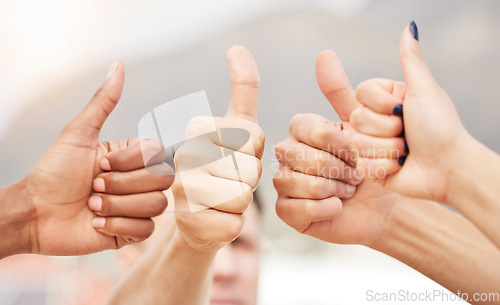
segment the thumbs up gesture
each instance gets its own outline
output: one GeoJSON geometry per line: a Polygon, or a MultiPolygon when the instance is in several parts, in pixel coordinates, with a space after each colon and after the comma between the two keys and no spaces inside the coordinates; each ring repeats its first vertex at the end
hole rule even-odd
{"type": "Polygon", "coordinates": [[[364,106],[357,109],[351,115],[350,122],[359,133],[352,138],[353,149],[360,155],[356,167],[364,177],[379,183],[385,188],[406,196],[437,201],[452,206],[469,219],[498,246],[500,242],[499,224],[500,212],[497,198],[500,194],[498,186],[498,173],[500,169],[500,159],[497,154],[473,138],[462,125],[452,101],[436,82],[422,57],[418,40],[419,36],[416,24],[412,22],[403,32],[400,45],[400,59],[405,83],[384,79],[372,79],[361,84],[356,91],[357,100],[364,106]]]}
{"type": "Polygon", "coordinates": [[[261,174],[261,158],[263,153],[265,138],[262,130],[257,124],[257,108],[259,88],[259,77],[256,65],[249,51],[240,46],[234,46],[228,52],[232,91],[230,104],[225,118],[197,117],[189,122],[186,133],[188,139],[175,154],[176,178],[172,188],[175,201],[176,221],[180,234],[186,243],[196,250],[213,253],[238,237],[244,224],[244,213],[253,200],[253,192],[257,187],[261,174]],[[249,133],[249,141],[241,146],[241,136],[249,133]],[[216,129],[217,133],[211,131],[216,129]]]}
{"type": "Polygon", "coordinates": [[[446,203],[446,196],[449,186],[449,177],[455,176],[454,171],[458,164],[465,162],[464,153],[472,141],[471,137],[462,125],[452,101],[436,82],[421,55],[416,24],[412,22],[404,31],[401,40],[399,54],[405,82],[398,82],[386,79],[371,79],[360,84],[356,92],[356,98],[364,106],[357,109],[352,113],[350,121],[352,125],[359,133],[353,137],[352,144],[355,151],[359,152],[358,169],[367,178],[377,181],[389,189],[411,197],[427,199],[446,203]],[[404,135],[402,134],[404,121],[404,135]]]}
{"type": "Polygon", "coordinates": [[[31,172],[20,181],[3,189],[3,196],[0,207],[7,229],[2,231],[5,240],[0,247],[0,258],[17,253],[35,253],[49,255],[82,255],[109,249],[116,249],[128,244],[142,241],[152,233],[154,226],[151,217],[161,214],[166,207],[166,199],[161,191],[167,189],[172,183],[172,177],[151,175],[147,172],[142,162],[138,139],[109,142],[99,142],[100,129],[120,99],[124,83],[124,65],[120,62],[115,62],[109,71],[105,82],[79,115],[67,124],[48,151],[31,172]],[[112,217],[97,217],[97,215],[108,216],[110,211],[112,217]],[[13,215],[15,219],[11,219],[9,215],[13,215]]]}

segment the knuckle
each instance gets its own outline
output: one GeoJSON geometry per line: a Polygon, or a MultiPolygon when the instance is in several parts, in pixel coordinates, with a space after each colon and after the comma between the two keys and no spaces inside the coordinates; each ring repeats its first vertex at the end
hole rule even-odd
{"type": "Polygon", "coordinates": [[[291,134],[292,132],[298,123],[302,121],[306,115],[301,113],[299,114],[295,114],[292,118],[289,124],[289,130],[291,134]]]}
{"type": "Polygon", "coordinates": [[[374,98],[372,102],[373,104],[370,108],[370,110],[377,112],[382,113],[386,112],[389,105],[386,100],[379,98],[374,98]]]}
{"type": "Polygon", "coordinates": [[[289,126],[289,134],[294,135],[302,123],[307,122],[313,121],[316,119],[321,118],[321,116],[316,114],[306,113],[295,114],[294,116],[291,120],[289,126]]]}
{"type": "Polygon", "coordinates": [[[362,82],[357,86],[355,91],[356,97],[362,96],[366,91],[368,88],[370,84],[371,80],[366,80],[362,82]]]}
{"type": "Polygon", "coordinates": [[[263,138],[265,139],[264,133],[262,128],[257,124],[252,122],[248,122],[250,127],[249,126],[250,132],[256,139],[263,138]]]}
{"type": "MultiPolygon", "coordinates": [[[[336,158],[326,157],[322,157],[321,155],[328,155],[321,153],[317,154],[316,153],[312,166],[309,166],[309,171],[306,173],[310,174],[314,174],[316,176],[322,176],[331,177],[333,172],[335,172],[338,166],[338,163],[336,162],[336,158]]],[[[337,177],[332,177],[335,178],[337,177]]]]}
{"type": "Polygon", "coordinates": [[[203,134],[207,132],[208,129],[212,130],[214,127],[214,123],[212,118],[212,124],[210,124],[210,118],[205,116],[198,116],[191,119],[190,120],[187,125],[186,130],[187,137],[191,137],[197,135],[203,134]]]}
{"type": "Polygon", "coordinates": [[[166,190],[171,187],[174,181],[175,177],[174,175],[158,175],[158,179],[160,180],[159,187],[158,187],[160,191],[166,190]]]}
{"type": "Polygon", "coordinates": [[[304,203],[303,212],[304,218],[312,222],[315,220],[316,216],[316,209],[315,202],[309,200],[304,203]]]}
{"type": "Polygon", "coordinates": [[[175,153],[174,157],[174,161],[176,165],[185,165],[189,164],[194,160],[192,159],[196,159],[197,154],[199,154],[194,148],[193,146],[188,143],[182,145],[175,153]]]}
{"type": "Polygon", "coordinates": [[[235,216],[232,221],[228,223],[227,233],[225,239],[225,241],[230,242],[237,238],[240,235],[244,225],[244,216],[242,215],[235,215],[235,216]]]}
{"type": "Polygon", "coordinates": [[[237,213],[242,213],[246,210],[253,200],[253,193],[252,189],[250,189],[241,195],[240,195],[234,208],[234,212],[237,213]]]}
{"type": "Polygon", "coordinates": [[[284,142],[280,142],[275,146],[274,151],[276,157],[279,162],[281,162],[283,158],[285,151],[285,146],[284,142]]]}
{"type": "Polygon", "coordinates": [[[351,139],[351,146],[353,150],[357,151],[361,148],[362,140],[363,138],[361,134],[355,134],[351,139]]]}
{"type": "Polygon", "coordinates": [[[396,136],[400,134],[401,133],[403,128],[403,124],[402,119],[401,119],[398,117],[391,117],[392,119],[390,122],[390,128],[391,134],[396,136]]]}
{"type": "Polygon", "coordinates": [[[274,150],[276,158],[280,164],[287,164],[293,161],[294,150],[294,146],[292,140],[288,139],[281,142],[276,145],[274,150]]]}
{"type": "Polygon", "coordinates": [[[286,182],[286,173],[280,166],[280,168],[273,177],[273,184],[277,192],[280,193],[283,191],[283,186],[286,182]]]}
{"type": "Polygon", "coordinates": [[[369,95],[373,90],[378,80],[377,78],[371,78],[360,83],[357,87],[355,91],[356,93],[356,97],[364,97],[369,96],[369,95]]]}
{"type": "Polygon", "coordinates": [[[164,147],[160,144],[160,142],[155,139],[149,138],[140,141],[140,145],[142,154],[151,155],[155,155],[165,151],[164,147]]]}
{"type": "Polygon", "coordinates": [[[256,160],[255,163],[256,164],[255,177],[254,183],[250,186],[255,187],[259,184],[260,179],[262,175],[262,162],[261,164],[260,160],[256,160]]]}
{"type": "Polygon", "coordinates": [[[286,199],[280,196],[279,195],[275,205],[275,210],[278,217],[286,223],[287,222],[286,219],[285,215],[286,215],[289,209],[289,207],[286,199]]]}
{"type": "Polygon", "coordinates": [[[265,135],[262,129],[258,124],[251,122],[245,121],[241,128],[244,129],[249,132],[250,136],[250,139],[253,146],[253,153],[254,155],[259,157],[262,152],[265,145],[265,135]]]}
{"type": "Polygon", "coordinates": [[[351,114],[350,122],[352,126],[356,129],[358,129],[363,126],[363,124],[366,118],[365,113],[365,107],[358,107],[358,108],[354,110],[351,114]]]}
{"type": "Polygon", "coordinates": [[[315,127],[311,132],[311,139],[313,143],[317,146],[320,145],[325,142],[326,139],[328,135],[328,131],[326,128],[320,127],[315,127]]]}
{"type": "Polygon", "coordinates": [[[247,173],[246,177],[242,177],[243,182],[247,184],[252,188],[258,185],[260,178],[262,170],[262,166],[260,160],[259,161],[256,157],[255,160],[252,160],[251,164],[247,166],[249,166],[249,170],[244,172],[248,172],[247,173]]]}
{"type": "Polygon", "coordinates": [[[257,152],[262,151],[265,146],[265,143],[266,139],[265,135],[260,127],[258,128],[260,129],[259,132],[257,134],[254,145],[256,153],[257,152]]]}
{"type": "Polygon", "coordinates": [[[310,193],[314,198],[318,198],[322,197],[323,193],[324,185],[323,179],[319,178],[314,178],[316,179],[308,179],[310,180],[308,183],[308,189],[310,193]]]}
{"type": "Polygon", "coordinates": [[[252,203],[253,199],[253,191],[254,190],[250,189],[244,193],[243,196],[243,205],[244,209],[242,210],[246,210],[251,203],[252,203]]]}

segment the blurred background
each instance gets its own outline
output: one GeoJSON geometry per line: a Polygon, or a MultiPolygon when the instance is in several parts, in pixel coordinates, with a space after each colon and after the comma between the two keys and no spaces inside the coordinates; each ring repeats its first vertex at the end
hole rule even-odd
{"type": "MultiPolygon", "coordinates": [[[[264,257],[262,264],[259,297],[261,305],[281,305],[366,304],[365,292],[370,289],[423,291],[443,288],[412,269],[387,256],[360,246],[344,246],[327,244],[297,233],[279,220],[274,211],[275,194],[271,178],[277,165],[273,152],[274,146],[288,135],[288,122],[296,113],[318,113],[332,120],[339,119],[317,87],[314,69],[315,58],[323,49],[332,49],[337,52],[354,87],[363,80],[374,77],[402,79],[398,56],[398,45],[402,30],[413,19],[419,27],[422,52],[434,76],[454,101],[463,122],[471,134],[495,151],[500,152],[499,130],[500,36],[500,1],[430,0],[274,0],[232,1],[228,0],[146,1],[110,1],[2,0],[0,4],[0,185],[7,185],[23,177],[32,169],[66,123],[80,111],[103,81],[109,67],[116,58],[122,60],[126,67],[126,83],[122,99],[102,130],[102,141],[137,136],[137,124],[142,115],[167,101],[200,90],[206,90],[214,114],[222,117],[228,104],[230,91],[226,51],[233,44],[242,44],[252,52],[259,67],[262,84],[260,98],[259,121],[267,136],[260,190],[265,209],[264,257]]],[[[117,278],[118,270],[114,252],[108,252],[77,258],[52,258],[23,255],[0,260],[0,304],[100,304],[117,278]]]]}

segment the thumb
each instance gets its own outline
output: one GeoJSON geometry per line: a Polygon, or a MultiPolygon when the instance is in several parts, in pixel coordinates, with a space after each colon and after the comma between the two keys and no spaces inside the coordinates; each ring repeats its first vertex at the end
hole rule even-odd
{"type": "Polygon", "coordinates": [[[347,77],[336,53],[330,50],[326,50],[320,53],[316,61],[316,79],[321,91],[335,110],[339,117],[343,121],[349,121],[352,111],[361,105],[356,101],[354,92],[347,77]]]}
{"type": "Polygon", "coordinates": [[[255,62],[250,52],[245,48],[241,46],[234,46],[229,49],[227,54],[230,68],[231,90],[231,99],[229,107],[226,114],[226,117],[233,117],[245,119],[257,123],[257,112],[258,98],[260,83],[259,73],[255,62]]]}
{"type": "Polygon", "coordinates": [[[115,61],[108,71],[107,77],[104,83],[97,91],[93,97],[80,113],[70,124],[72,128],[71,129],[80,133],[88,135],[92,138],[97,137],[104,123],[115,107],[121,96],[124,84],[124,67],[123,63],[119,61],[115,61]]]}
{"type": "Polygon", "coordinates": [[[419,39],[418,27],[413,20],[404,30],[401,38],[399,52],[400,62],[407,89],[409,91],[417,92],[424,88],[434,87],[437,84],[427,66],[422,56],[418,39],[419,39]]]}

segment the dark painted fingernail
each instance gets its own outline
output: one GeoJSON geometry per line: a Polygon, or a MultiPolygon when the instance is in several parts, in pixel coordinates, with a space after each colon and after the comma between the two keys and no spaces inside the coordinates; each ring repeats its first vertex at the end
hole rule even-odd
{"type": "Polygon", "coordinates": [[[418,28],[415,22],[413,20],[410,24],[409,29],[410,27],[410,31],[415,40],[419,41],[419,37],[418,28]]]}
{"type": "Polygon", "coordinates": [[[399,157],[397,160],[399,165],[401,166],[405,163],[406,157],[407,156],[401,156],[403,157],[399,157]]]}
{"type": "Polygon", "coordinates": [[[409,152],[409,150],[408,145],[406,140],[404,140],[404,150],[407,155],[409,152]]]}
{"type": "Polygon", "coordinates": [[[398,115],[402,116],[403,114],[403,107],[401,103],[400,105],[396,105],[393,109],[393,113],[394,115],[398,115]]]}

